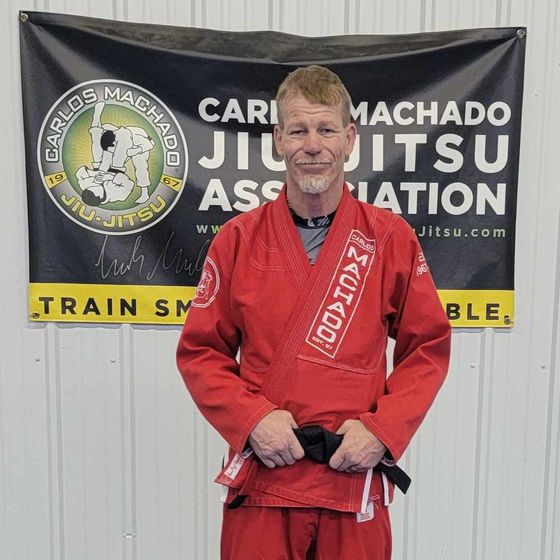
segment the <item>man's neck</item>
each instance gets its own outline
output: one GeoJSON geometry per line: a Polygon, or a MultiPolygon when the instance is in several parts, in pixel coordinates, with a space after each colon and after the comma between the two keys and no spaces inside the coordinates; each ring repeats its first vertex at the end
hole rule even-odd
{"type": "Polygon", "coordinates": [[[329,215],[336,210],[340,202],[343,191],[343,184],[341,181],[337,186],[331,185],[327,191],[319,194],[309,194],[302,192],[300,188],[296,185],[287,183],[287,197],[289,205],[296,214],[303,218],[312,218],[329,215]]]}

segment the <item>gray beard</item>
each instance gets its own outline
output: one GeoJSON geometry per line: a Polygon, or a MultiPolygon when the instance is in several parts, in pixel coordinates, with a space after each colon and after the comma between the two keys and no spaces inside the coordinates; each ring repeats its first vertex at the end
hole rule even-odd
{"type": "Polygon", "coordinates": [[[327,191],[329,187],[328,179],[320,175],[304,175],[299,182],[298,186],[303,193],[310,194],[319,194],[323,193],[327,191]]]}

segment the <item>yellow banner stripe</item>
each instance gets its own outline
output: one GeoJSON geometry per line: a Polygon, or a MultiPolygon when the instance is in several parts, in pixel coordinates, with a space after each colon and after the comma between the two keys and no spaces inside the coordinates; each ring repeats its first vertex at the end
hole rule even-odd
{"type": "Polygon", "coordinates": [[[183,184],[182,180],[175,177],[164,175],[162,175],[161,178],[160,182],[166,186],[167,186],[178,193],[181,189],[183,184]]]}
{"type": "Polygon", "coordinates": [[[55,187],[63,182],[67,180],[67,174],[63,171],[54,174],[46,175],[45,178],[46,183],[49,189],[51,189],[55,187]]]}
{"type": "Polygon", "coordinates": [[[514,290],[437,290],[452,326],[457,327],[504,327],[511,328],[514,323],[514,290]]]}
{"type": "MultiPolygon", "coordinates": [[[[64,284],[49,283],[30,283],[29,288],[29,298],[30,320],[37,321],[114,323],[164,324],[183,324],[189,306],[197,287],[123,285],[64,284]]],[[[438,293],[453,327],[512,327],[514,323],[514,292],[509,290],[439,290],[438,293]]]]}
{"type": "Polygon", "coordinates": [[[157,286],[68,284],[43,283],[30,283],[29,288],[29,300],[30,320],[36,321],[115,323],[164,324],[184,324],[187,309],[196,291],[196,287],[157,286]]]}

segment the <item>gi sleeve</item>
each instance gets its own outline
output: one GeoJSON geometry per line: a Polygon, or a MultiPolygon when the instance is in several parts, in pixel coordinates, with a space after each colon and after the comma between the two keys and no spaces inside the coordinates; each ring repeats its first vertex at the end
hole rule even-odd
{"type": "Polygon", "coordinates": [[[384,269],[383,276],[383,314],[387,322],[389,335],[395,339],[393,370],[387,379],[385,393],[378,401],[375,410],[360,415],[360,419],[369,430],[386,445],[394,460],[399,460],[426,414],[437,394],[446,376],[449,363],[451,331],[450,325],[440,301],[424,256],[415,234],[405,221],[397,217],[393,224],[393,228],[383,248],[384,269]]]}
{"type": "Polygon", "coordinates": [[[246,384],[239,376],[239,366],[236,358],[241,339],[241,334],[234,321],[230,306],[230,289],[239,240],[236,229],[227,223],[216,236],[208,251],[195,297],[192,302],[179,342],[177,352],[177,366],[194,401],[204,416],[237,453],[242,453],[252,429],[264,416],[277,407],[264,397],[249,391],[246,384]]]}

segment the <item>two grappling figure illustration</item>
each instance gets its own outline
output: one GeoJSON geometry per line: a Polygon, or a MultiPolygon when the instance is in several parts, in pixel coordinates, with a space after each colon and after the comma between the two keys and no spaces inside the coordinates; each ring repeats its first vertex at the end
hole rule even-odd
{"type": "Polygon", "coordinates": [[[92,144],[92,167],[82,166],[76,171],[76,177],[78,184],[82,191],[81,195],[84,203],[90,206],[99,206],[107,203],[124,201],[129,197],[136,185],[140,188],[141,192],[135,203],[140,204],[147,201],[149,197],[150,178],[148,165],[150,153],[155,144],[143,128],[133,126],[119,127],[109,123],[101,124],[101,115],[105,106],[105,102],[100,102],[95,105],[91,126],[89,130],[92,144]],[[134,171],[136,182],[127,174],[126,163],[130,160],[134,171]]]}

